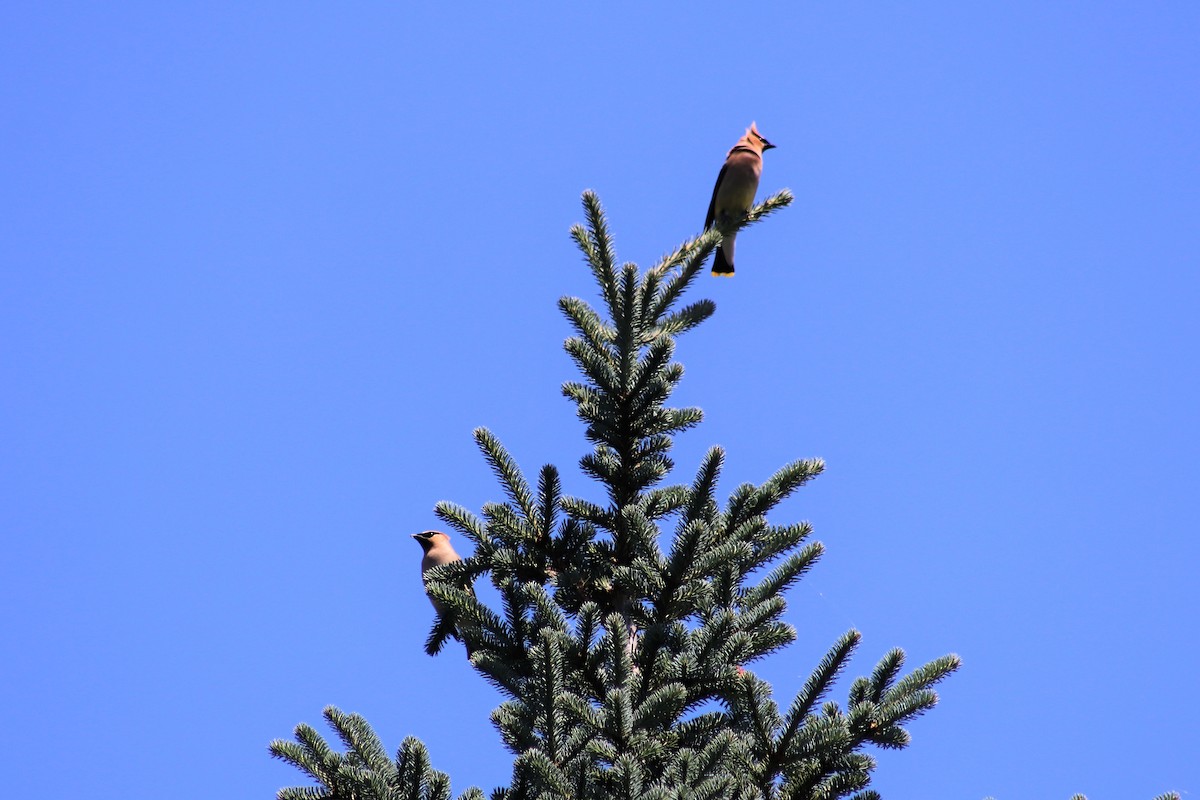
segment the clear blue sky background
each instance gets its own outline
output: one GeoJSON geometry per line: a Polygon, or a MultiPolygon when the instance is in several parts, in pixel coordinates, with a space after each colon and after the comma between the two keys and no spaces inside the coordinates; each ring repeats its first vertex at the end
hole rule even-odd
{"type": "Polygon", "coordinates": [[[718,314],[679,347],[688,373],[675,399],[707,413],[674,451],[684,480],[711,443],[729,449],[724,493],[797,457],[824,456],[829,471],[780,509],[776,521],[811,519],[829,554],[789,598],[799,643],[760,666],[785,703],[835,637],[853,625],[865,634],[851,677],[899,644],[915,663],[956,651],[966,666],[943,687],[941,706],[914,724],[910,750],[882,753],[876,786],[891,798],[1147,798],[1168,788],[1200,793],[1196,520],[1200,367],[1200,6],[1190,2],[823,4],[581,4],[512,9],[506,4],[6,4],[0,12],[0,453],[0,702],[0,772],[6,797],[265,798],[302,775],[267,757],[266,744],[331,704],[366,715],[392,750],[406,734],[423,738],[457,790],[506,782],[510,763],[487,719],[499,697],[467,668],[457,648],[434,660],[421,652],[432,614],[419,586],[413,532],[434,525],[433,503],[448,498],[474,509],[502,495],[469,438],[473,426],[491,427],[531,473],[548,460],[565,469],[569,492],[597,497],[575,465],[588,446],[559,385],[572,377],[556,298],[596,294],[567,235],[586,187],[601,193],[623,257],[645,265],[699,229],[722,157],[752,119],[773,142],[760,195],[789,186],[795,205],[741,237],[735,280],[704,279],[692,298],[713,297],[718,314]]]}

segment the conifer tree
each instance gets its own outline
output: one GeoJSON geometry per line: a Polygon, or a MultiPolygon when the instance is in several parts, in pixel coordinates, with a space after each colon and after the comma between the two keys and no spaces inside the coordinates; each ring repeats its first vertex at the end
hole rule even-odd
{"type": "MultiPolygon", "coordinates": [[[[943,656],[906,673],[904,652],[890,649],[866,674],[852,681],[841,703],[829,698],[861,640],[854,629],[836,639],[792,700],[783,707],[748,666],[792,643],[797,633],[784,619],[785,591],[802,578],[824,552],[808,523],[776,523],[767,518],[781,502],[824,469],[820,459],[799,460],[784,466],[760,485],[742,484],[721,503],[717,489],[725,453],[714,446],[700,462],[690,483],[668,484],[673,437],[701,422],[700,408],[672,408],[667,403],[684,370],[674,359],[676,338],[710,318],[716,308],[710,300],[680,303],[719,239],[791,203],[786,190],[757,205],[744,217],[686,242],[643,273],[634,263],[619,264],[600,202],[590,191],[582,197],[587,223],[571,230],[600,290],[601,311],[581,299],[566,296],[558,304],[575,331],[564,345],[583,377],[563,385],[594,448],[580,459],[580,468],[604,490],[591,499],[562,495],[558,469],[546,464],[532,483],[492,432],[481,428],[473,434],[507,499],[484,506],[479,515],[446,501],[436,505],[438,518],[475,545],[470,558],[431,571],[428,589],[448,610],[431,631],[425,650],[437,655],[453,636],[469,644],[472,666],[506,698],[491,717],[514,760],[510,784],[492,791],[491,800],[811,800],[878,797],[868,786],[875,764],[870,748],[904,748],[910,740],[906,725],[938,702],[933,686],[960,666],[956,655],[943,656]],[[502,608],[488,608],[468,588],[480,579],[489,579],[502,598],[502,608]]],[[[309,725],[297,726],[294,742],[275,740],[270,752],[302,769],[317,785],[282,789],[280,799],[323,798],[378,800],[450,800],[449,778],[431,767],[424,745],[410,736],[392,759],[364,719],[329,707],[324,714],[347,750],[338,753],[309,725]]],[[[482,800],[482,791],[472,788],[459,800],[482,800]]]]}

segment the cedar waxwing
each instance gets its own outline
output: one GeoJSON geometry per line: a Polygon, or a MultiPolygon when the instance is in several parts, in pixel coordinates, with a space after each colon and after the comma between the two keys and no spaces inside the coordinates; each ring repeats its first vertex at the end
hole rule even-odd
{"type": "MultiPolygon", "coordinates": [[[[426,572],[435,566],[456,562],[462,560],[450,543],[450,538],[448,534],[433,529],[411,535],[421,547],[424,553],[421,562],[422,579],[424,584],[426,572]]],[[[426,593],[440,620],[444,619],[446,610],[443,603],[426,593]]],[[[472,655],[472,647],[466,646],[467,658],[472,655]]],[[[473,589],[468,585],[465,590],[474,595],[473,589]]]]}
{"type": "MultiPolygon", "coordinates": [[[[423,549],[423,557],[421,563],[421,568],[423,583],[425,574],[432,567],[462,560],[450,543],[448,534],[433,530],[430,530],[411,535],[423,549]]],[[[427,594],[439,617],[443,615],[445,610],[442,602],[427,594]]]]}
{"type": "MultiPolygon", "coordinates": [[[[715,184],[704,227],[707,231],[717,220],[739,218],[747,213],[753,204],[762,170],[762,152],[775,147],[758,133],[754,122],[729,152],[715,184]]],[[[716,252],[711,274],[715,276],[734,276],[734,253],[735,233],[730,233],[723,240],[716,252]]]]}

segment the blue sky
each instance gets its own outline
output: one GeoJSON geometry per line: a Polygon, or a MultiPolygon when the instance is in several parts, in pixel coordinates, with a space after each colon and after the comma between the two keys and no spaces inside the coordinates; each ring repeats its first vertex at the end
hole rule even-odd
{"type": "Polygon", "coordinates": [[[266,745],[331,704],[366,715],[392,750],[406,734],[422,738],[457,790],[505,782],[510,763],[487,719],[498,698],[451,649],[435,660],[421,653],[431,614],[417,579],[418,549],[406,534],[432,526],[439,498],[475,508],[502,495],[470,440],[472,427],[489,426],[530,473],[547,461],[563,468],[568,492],[597,497],[575,465],[588,446],[559,385],[572,377],[556,298],[596,295],[568,236],[584,188],[596,189],[608,210],[621,257],[646,265],[699,229],[723,155],[752,119],[773,143],[759,195],[789,186],[795,205],[740,237],[736,279],[704,279],[692,296],[715,299],[718,314],[679,345],[687,373],[675,401],[704,407],[706,422],[680,438],[675,454],[683,480],[712,443],[728,448],[724,493],[797,457],[823,456],[829,471],[781,507],[775,521],[811,520],[828,555],[788,597],[799,642],[760,666],[785,703],[835,637],[853,625],[865,634],[851,677],[898,644],[914,664],[953,651],[965,660],[905,752],[881,754],[875,787],[891,798],[1148,798],[1166,789],[1199,792],[1195,506],[1200,484],[1200,321],[1200,8],[1192,3],[766,3],[538,7],[491,4],[9,4],[0,11],[0,442],[0,626],[0,761],[8,795],[28,797],[267,797],[302,776],[267,756],[266,745]]]}

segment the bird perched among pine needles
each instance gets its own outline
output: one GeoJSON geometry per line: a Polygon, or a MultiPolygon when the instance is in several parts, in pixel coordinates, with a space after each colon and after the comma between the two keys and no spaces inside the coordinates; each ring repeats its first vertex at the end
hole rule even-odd
{"type": "MultiPolygon", "coordinates": [[[[715,184],[704,227],[706,231],[716,222],[740,219],[752,207],[762,171],[762,153],[775,147],[758,132],[753,121],[746,132],[729,152],[715,184]]],[[[711,274],[715,276],[734,276],[734,248],[736,233],[730,233],[724,237],[716,252],[711,274]]]]}
{"type": "MultiPolygon", "coordinates": [[[[450,543],[450,538],[448,534],[433,529],[411,535],[422,548],[423,554],[421,564],[422,582],[427,585],[427,572],[434,567],[463,560],[450,543]]],[[[447,610],[444,603],[436,598],[426,590],[427,596],[442,623],[452,624],[452,620],[448,619],[447,610]]],[[[467,644],[467,657],[471,656],[472,648],[467,644]]],[[[464,589],[473,595],[473,589],[468,586],[464,589]]]]}

